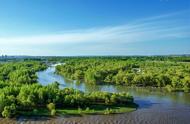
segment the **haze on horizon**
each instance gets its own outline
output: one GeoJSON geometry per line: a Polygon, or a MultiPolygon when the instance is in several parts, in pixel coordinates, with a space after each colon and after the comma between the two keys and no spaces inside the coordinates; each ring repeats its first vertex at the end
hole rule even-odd
{"type": "Polygon", "coordinates": [[[0,54],[15,55],[35,55],[39,56],[43,55],[50,56],[54,55],[59,56],[95,55],[156,55],[179,54],[190,54],[190,0],[110,0],[35,0],[31,1],[21,0],[7,0],[5,1],[1,1],[0,8],[0,54]]]}

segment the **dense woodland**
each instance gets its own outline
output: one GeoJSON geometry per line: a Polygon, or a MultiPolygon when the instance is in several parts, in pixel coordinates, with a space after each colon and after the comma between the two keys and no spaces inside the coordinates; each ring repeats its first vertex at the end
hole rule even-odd
{"type": "Polygon", "coordinates": [[[99,105],[97,104],[109,106],[118,105],[125,105],[133,103],[133,97],[126,93],[116,93],[98,92],[86,93],[76,90],[70,88],[60,89],[59,87],[59,83],[55,82],[49,85],[45,86],[40,85],[37,81],[37,77],[36,72],[47,68],[47,65],[39,61],[35,61],[27,60],[28,61],[16,62],[6,62],[0,64],[0,110],[1,116],[6,117],[13,117],[17,115],[22,115],[28,113],[40,114],[39,110],[42,109],[46,110],[47,108],[50,112],[52,116],[56,114],[56,109],[62,109],[70,107],[79,108],[83,108],[88,107],[92,105],[99,105]]]}
{"type": "Polygon", "coordinates": [[[80,81],[84,81],[85,83],[96,84],[112,84],[132,86],[149,87],[163,87],[170,91],[175,91],[182,90],[188,92],[190,89],[190,57],[172,57],[164,56],[166,57],[161,57],[106,57],[84,58],[71,58],[65,60],[63,65],[57,66],[56,71],[59,74],[68,78],[80,81]]]}
{"type": "Polygon", "coordinates": [[[37,77],[36,72],[42,70],[46,69],[46,65],[45,64],[33,61],[30,61],[26,62],[12,62],[4,63],[0,64],[0,81],[5,84],[8,85],[11,83],[17,84],[28,84],[37,83],[37,77]]]}

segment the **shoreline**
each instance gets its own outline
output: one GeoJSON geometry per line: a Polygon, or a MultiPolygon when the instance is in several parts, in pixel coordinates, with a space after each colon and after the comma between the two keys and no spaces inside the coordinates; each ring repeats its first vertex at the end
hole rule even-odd
{"type": "Polygon", "coordinates": [[[25,119],[29,119],[35,120],[40,122],[40,120],[52,120],[56,118],[73,117],[78,116],[95,115],[111,115],[124,114],[133,112],[137,110],[138,108],[138,104],[134,103],[133,104],[125,105],[107,105],[109,106],[103,105],[93,105],[89,107],[85,108],[70,108],[60,109],[56,109],[56,114],[55,116],[51,116],[51,112],[47,109],[43,108],[42,109],[38,109],[37,112],[32,111],[24,112],[18,112],[19,114],[14,117],[10,118],[6,118],[0,117],[0,122],[3,121],[9,121],[17,123],[21,120],[24,121],[25,119]]]}

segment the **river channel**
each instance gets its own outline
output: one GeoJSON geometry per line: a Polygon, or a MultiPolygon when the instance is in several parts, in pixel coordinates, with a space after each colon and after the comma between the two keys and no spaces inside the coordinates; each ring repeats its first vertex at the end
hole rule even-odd
{"type": "Polygon", "coordinates": [[[136,88],[129,88],[124,86],[106,85],[90,85],[83,83],[79,83],[79,84],[75,81],[69,80],[59,75],[55,74],[55,66],[50,66],[49,68],[43,71],[39,72],[38,73],[38,81],[43,85],[48,85],[48,84],[56,81],[60,83],[61,88],[68,87],[69,87],[80,90],[86,92],[98,91],[117,92],[129,92],[130,94],[134,96],[135,101],[139,106],[139,108],[135,111],[130,113],[110,115],[91,115],[77,116],[61,117],[57,117],[53,119],[47,120],[44,119],[45,123],[67,123],[74,124],[72,123],[99,124],[101,123],[106,124],[117,124],[115,123],[122,124],[189,124],[190,122],[190,94],[181,92],[173,93],[164,92],[153,88],[154,89],[136,88]]]}

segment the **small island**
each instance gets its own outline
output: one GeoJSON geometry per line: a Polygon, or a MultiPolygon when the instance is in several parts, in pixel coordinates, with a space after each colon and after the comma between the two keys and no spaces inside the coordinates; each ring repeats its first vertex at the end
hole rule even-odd
{"type": "MultiPolygon", "coordinates": [[[[17,115],[30,116],[53,116],[58,115],[56,116],[74,115],[93,114],[113,114],[124,113],[133,111],[137,109],[138,105],[133,102],[133,97],[126,93],[116,93],[100,92],[84,93],[80,91],[69,88],[66,88],[57,92],[61,93],[64,96],[60,97],[60,101],[62,101],[63,102],[52,102],[46,105],[42,106],[42,108],[39,107],[33,108],[32,107],[30,111],[18,111],[17,115]]],[[[50,87],[57,84],[53,83],[50,87]]]]}

